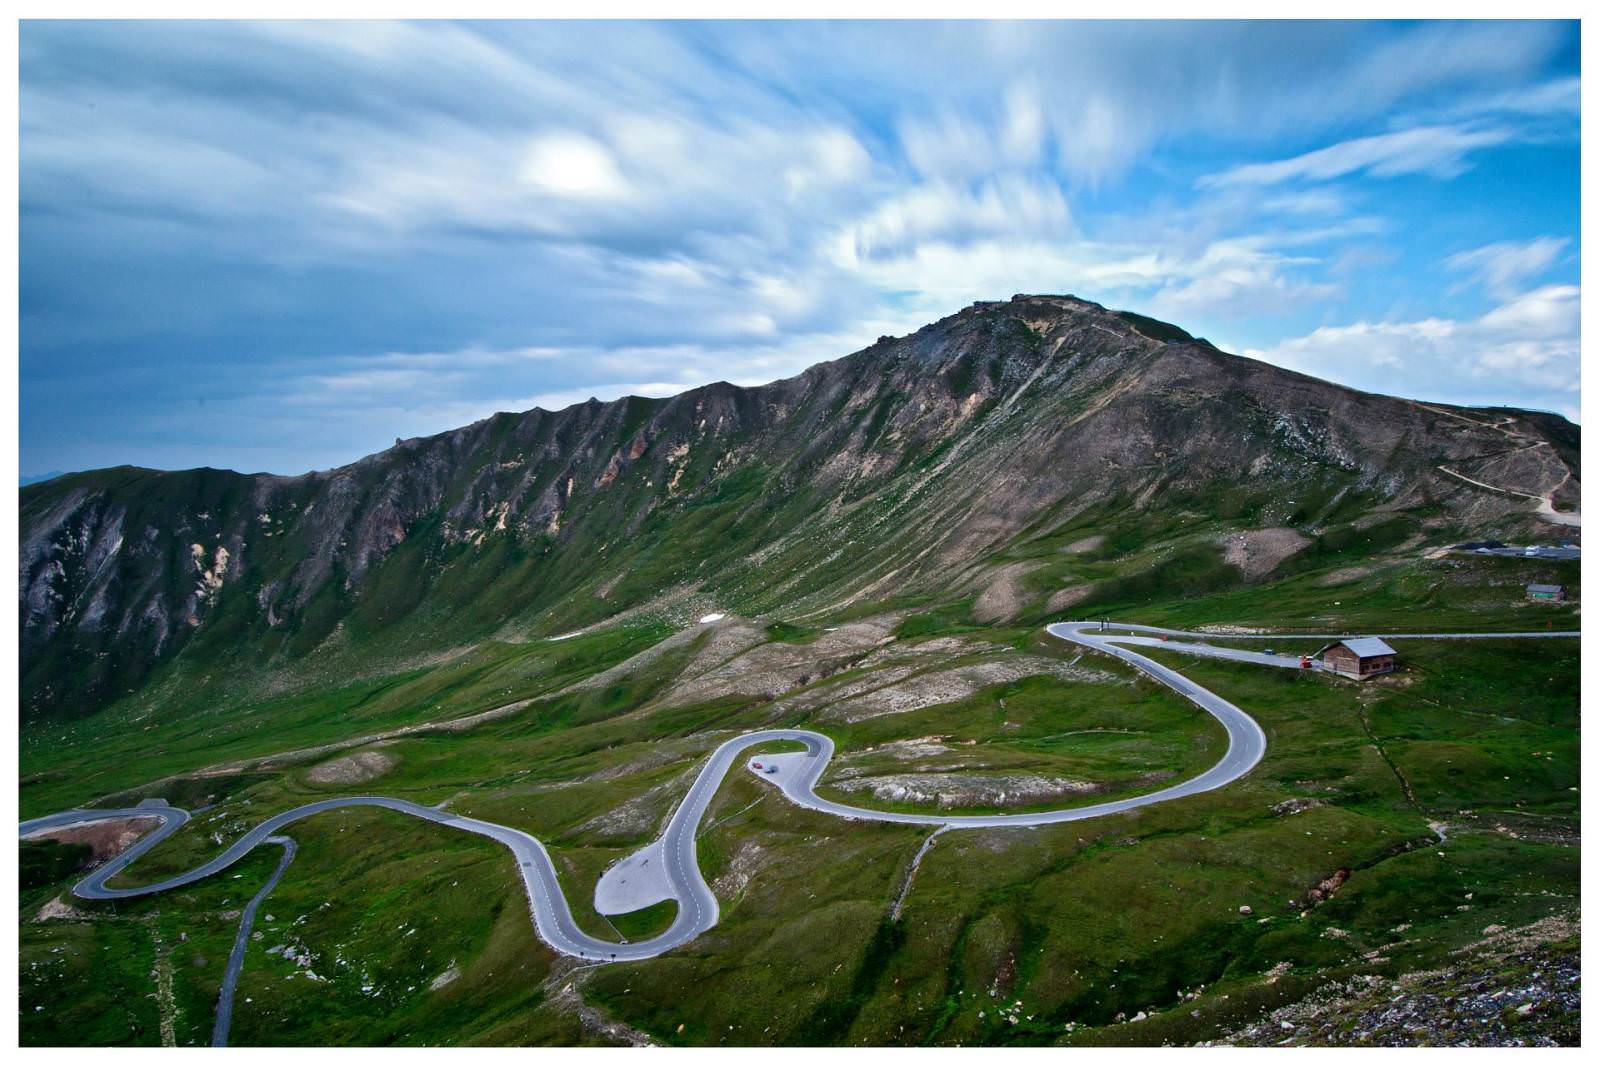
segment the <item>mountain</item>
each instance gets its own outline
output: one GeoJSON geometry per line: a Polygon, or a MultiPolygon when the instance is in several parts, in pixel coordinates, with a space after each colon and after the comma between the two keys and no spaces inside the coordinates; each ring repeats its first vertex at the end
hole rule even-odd
{"type": "Polygon", "coordinates": [[[1316,560],[1478,536],[1558,535],[1556,511],[1574,508],[1580,492],[1579,429],[1557,415],[1450,407],[1368,394],[1224,352],[1174,326],[1064,295],[978,303],[915,332],[757,388],[716,383],[665,399],[630,398],[491,417],[451,432],[411,440],[338,469],[292,477],[204,469],[170,472],[124,467],[68,475],[21,489],[20,595],[23,720],[84,715],[162,678],[197,685],[275,684],[318,663],[335,671],[398,663],[491,636],[554,635],[621,615],[724,610],[786,618],[832,618],[882,602],[952,605],[978,622],[1140,602],[1141,597],[1269,580],[1316,560]],[[1124,576],[1072,586],[1072,561],[1081,553],[1128,560],[1124,576]]]}

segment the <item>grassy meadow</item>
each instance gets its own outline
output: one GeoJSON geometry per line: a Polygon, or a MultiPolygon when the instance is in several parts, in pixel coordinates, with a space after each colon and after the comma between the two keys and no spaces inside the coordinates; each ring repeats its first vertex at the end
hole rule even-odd
{"type": "MultiPolygon", "coordinates": [[[[1269,736],[1266,758],[1247,778],[1212,793],[1102,819],[1047,828],[942,832],[911,875],[929,829],[848,821],[797,809],[751,775],[732,773],[703,822],[698,854],[722,909],[719,925],[689,945],[647,962],[581,969],[539,943],[510,858],[493,843],[385,811],[341,810],[291,826],[300,853],[261,910],[236,999],[233,1044],[606,1044],[634,1038],[673,1044],[1154,1044],[1205,1041],[1350,974],[1394,975],[1447,964],[1490,931],[1576,913],[1578,902],[1579,659],[1576,640],[1399,643],[1401,670],[1369,684],[1150,651],[1256,716],[1269,736]]],[[[591,908],[593,884],[607,865],[654,839],[712,747],[742,730],[780,724],[818,729],[836,740],[839,763],[861,774],[1029,775],[1094,782],[1099,791],[1047,807],[1151,790],[1207,766],[1222,753],[1222,730],[1188,703],[1116,662],[1042,635],[1043,621],[1086,614],[1154,624],[1360,631],[1577,628],[1578,605],[1526,605],[1521,583],[1556,579],[1578,592],[1576,565],[1452,556],[1427,559],[1335,541],[1255,586],[1228,579],[1202,547],[1114,531],[1099,549],[1063,554],[1077,528],[1017,550],[1044,563],[1027,577],[1036,596],[1010,623],[979,623],[970,600],[857,602],[827,618],[766,617],[730,652],[710,625],[681,636],[660,623],[615,626],[565,640],[489,640],[453,656],[212,705],[172,690],[116,705],[90,722],[42,722],[23,731],[21,814],[163,796],[196,818],[121,877],[145,884],[200,862],[269,814],[333,794],[389,794],[520,827],[548,844],[579,924],[599,937],[642,939],[671,923],[672,904],[607,919],[591,908]],[[1038,670],[899,713],[839,715],[853,693],[1024,655],[1038,670]],[[731,663],[815,654],[819,665],[706,688],[731,663]],[[879,618],[885,635],[838,651],[836,627],[879,618]],[[1081,608],[1049,612],[1042,603],[1053,587],[1094,586],[1081,608]],[[332,779],[318,768],[357,754],[379,768],[332,779]],[[904,747],[934,737],[929,755],[904,747]]],[[[69,897],[84,856],[59,844],[22,844],[20,1035],[24,1044],[204,1044],[238,912],[278,861],[266,848],[209,881],[150,899],[95,904],[69,897]],[[56,899],[71,910],[37,920],[56,899]]],[[[855,804],[929,810],[843,789],[832,771],[820,791],[855,804]]]]}

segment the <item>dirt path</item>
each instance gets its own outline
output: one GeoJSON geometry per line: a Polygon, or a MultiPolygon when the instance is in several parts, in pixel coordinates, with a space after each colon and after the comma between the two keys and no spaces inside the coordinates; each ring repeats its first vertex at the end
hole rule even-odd
{"type": "Polygon", "coordinates": [[[1532,446],[1549,446],[1549,442],[1507,427],[1515,424],[1515,418],[1507,417],[1492,423],[1470,418],[1457,412],[1447,410],[1426,403],[1414,402],[1415,406],[1442,416],[1447,417],[1484,429],[1497,431],[1514,440],[1533,442],[1532,446]]]}
{"type": "Polygon", "coordinates": [[[613,1041],[619,1045],[635,1047],[655,1046],[655,1041],[646,1033],[617,1021],[587,1001],[582,994],[582,986],[595,966],[591,964],[553,973],[546,983],[546,988],[556,990],[551,997],[552,1002],[573,1012],[584,1029],[613,1041]]]}
{"type": "MultiPolygon", "coordinates": [[[[1559,485],[1542,495],[1491,485],[1440,465],[1436,469],[1472,485],[1492,491],[1526,498],[1537,502],[1536,512],[1543,519],[1554,524],[1576,527],[1582,525],[1579,511],[1568,513],[1555,510],[1552,498],[1559,485]]],[[[1554,447],[1549,441],[1509,428],[1516,421],[1509,417],[1494,423],[1477,420],[1458,413],[1423,403],[1414,403],[1418,407],[1439,415],[1457,420],[1482,429],[1497,431],[1523,445],[1516,451],[1526,451],[1541,447],[1554,447]]],[[[1561,484],[1571,479],[1570,470],[1561,484]]]]}
{"type": "MultiPolygon", "coordinates": [[[[1543,495],[1532,494],[1524,491],[1496,486],[1482,482],[1441,465],[1436,468],[1444,473],[1477,487],[1500,493],[1522,497],[1536,502],[1535,512],[1546,521],[1556,524],[1573,527],[1581,527],[1581,512],[1562,512],[1555,510],[1553,502],[1554,489],[1543,495]]],[[[1570,479],[1570,473],[1566,476],[1570,479]]]]}
{"type": "Polygon", "coordinates": [[[162,1047],[176,1047],[176,1023],[179,1012],[174,991],[174,978],[170,947],[165,943],[154,915],[147,923],[155,949],[155,966],[153,973],[156,983],[155,997],[158,1005],[160,1038],[162,1047]]]}
{"type": "Polygon", "coordinates": [[[937,837],[946,832],[949,827],[945,826],[937,829],[927,837],[913,859],[891,908],[890,919],[898,922],[906,899],[912,887],[918,870],[925,856],[934,845],[937,837]]]}

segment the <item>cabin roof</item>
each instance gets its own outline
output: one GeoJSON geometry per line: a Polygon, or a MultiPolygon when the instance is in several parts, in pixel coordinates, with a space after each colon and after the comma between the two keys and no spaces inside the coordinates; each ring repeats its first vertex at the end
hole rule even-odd
{"type": "Polygon", "coordinates": [[[1348,649],[1360,658],[1366,658],[1384,655],[1395,655],[1394,649],[1381,639],[1374,637],[1360,637],[1345,640],[1341,642],[1348,649]]]}

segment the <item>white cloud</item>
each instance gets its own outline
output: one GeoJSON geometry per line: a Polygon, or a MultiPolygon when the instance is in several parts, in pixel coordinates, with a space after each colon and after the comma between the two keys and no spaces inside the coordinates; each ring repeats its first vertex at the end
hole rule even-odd
{"type": "Polygon", "coordinates": [[[1330,298],[1339,291],[1335,284],[1304,280],[1295,269],[1317,263],[1310,257],[1287,257],[1268,248],[1263,240],[1246,238],[1213,242],[1198,257],[1169,264],[1170,279],[1154,294],[1148,306],[1154,314],[1177,318],[1193,315],[1233,318],[1273,315],[1295,305],[1330,298]]]}
{"type": "MultiPolygon", "coordinates": [[[[1263,211],[1295,215],[1336,215],[1345,212],[1349,206],[1347,197],[1337,189],[1325,187],[1287,191],[1253,200],[1254,204],[1263,211]]],[[[1245,194],[1256,196],[1253,192],[1245,194]]]]}
{"type": "Polygon", "coordinates": [[[1046,130],[1043,107],[1035,90],[1016,84],[1006,92],[1001,114],[988,120],[946,111],[932,118],[913,117],[900,123],[900,143],[913,169],[923,178],[937,180],[964,179],[1034,164],[1044,149],[1046,130]]]}
{"type": "Polygon", "coordinates": [[[1244,354],[1283,366],[1379,392],[1468,404],[1515,404],[1559,411],[1574,419],[1578,418],[1580,289],[1576,286],[1547,286],[1513,298],[1475,319],[1432,318],[1397,322],[1359,322],[1352,325],[1320,328],[1312,333],[1244,354]]]}
{"type": "MultiPolygon", "coordinates": [[[[1522,335],[1564,338],[1576,342],[1580,323],[1580,287],[1573,285],[1551,285],[1534,290],[1499,306],[1484,315],[1479,321],[1485,328],[1507,337],[1522,335]]],[[[1569,382],[1575,390],[1578,384],[1574,374],[1569,382]]]]}
{"type": "Polygon", "coordinates": [[[932,120],[915,119],[904,123],[900,131],[900,142],[913,169],[924,178],[962,177],[987,171],[993,158],[994,146],[989,130],[978,122],[947,113],[932,120]]]}
{"type": "Polygon", "coordinates": [[[1053,181],[1005,178],[985,184],[976,191],[945,183],[921,184],[877,204],[866,216],[846,226],[837,240],[837,259],[844,264],[896,254],[923,242],[937,241],[960,244],[1002,235],[1032,238],[1070,236],[1071,213],[1061,189],[1053,181]]]}
{"type": "Polygon", "coordinates": [[[475,128],[452,121],[420,122],[400,130],[365,129],[333,146],[331,191],[313,197],[335,210],[334,228],[376,219],[395,234],[424,237],[463,228],[637,251],[643,245],[686,248],[697,237],[750,235],[791,246],[768,250],[791,256],[794,235],[860,203],[873,189],[873,159],[848,127],[791,114],[770,122],[739,116],[717,121],[694,115],[677,101],[662,101],[649,110],[626,114],[589,114],[581,127],[527,135],[475,128]]]}
{"type": "Polygon", "coordinates": [[[789,164],[784,176],[792,200],[813,191],[861,180],[870,172],[872,158],[852,135],[842,129],[832,128],[818,131],[811,135],[802,158],[789,164]]]}
{"type": "Polygon", "coordinates": [[[1441,116],[1456,118],[1490,115],[1543,116],[1578,118],[1581,105],[1581,79],[1575,76],[1560,78],[1530,86],[1484,94],[1476,94],[1441,110],[1441,116]]]}
{"type": "Polygon", "coordinates": [[[1350,140],[1284,160],[1243,165],[1201,178],[1198,184],[1204,188],[1271,185],[1294,180],[1325,181],[1360,172],[1375,177],[1392,177],[1409,174],[1428,174],[1442,178],[1455,177],[1469,168],[1465,156],[1477,149],[1503,144],[1513,137],[1511,130],[1495,128],[1471,129],[1460,126],[1426,126],[1350,140]]]}
{"type": "Polygon", "coordinates": [[[1086,94],[1064,115],[1057,127],[1057,152],[1064,165],[1071,171],[1097,183],[1128,165],[1155,136],[1156,124],[1150,116],[1139,114],[1108,93],[1094,91],[1086,94]]]}
{"type": "Polygon", "coordinates": [[[1335,295],[1336,286],[1307,278],[1305,272],[1319,263],[1314,257],[1285,255],[1276,247],[1292,245],[1299,237],[1294,232],[1218,239],[1190,249],[1159,240],[1097,241],[1075,236],[1057,238],[1022,231],[992,235],[964,242],[941,239],[908,242],[874,255],[853,255],[856,244],[846,240],[838,260],[860,284],[878,292],[915,293],[919,299],[904,306],[927,316],[942,314],[972,300],[1002,298],[1014,292],[1070,292],[1181,320],[1199,315],[1209,319],[1278,315],[1288,308],[1335,295]]]}
{"type": "Polygon", "coordinates": [[[561,133],[540,137],[530,145],[524,157],[520,171],[521,177],[532,185],[557,195],[579,198],[617,198],[627,194],[628,187],[607,148],[590,137],[572,133],[561,133]]]}
{"type": "Polygon", "coordinates": [[[1479,284],[1496,299],[1508,300],[1521,290],[1523,283],[1541,274],[1555,262],[1569,243],[1569,239],[1544,236],[1532,240],[1497,242],[1450,256],[1444,262],[1449,270],[1468,274],[1468,281],[1479,284]]]}

